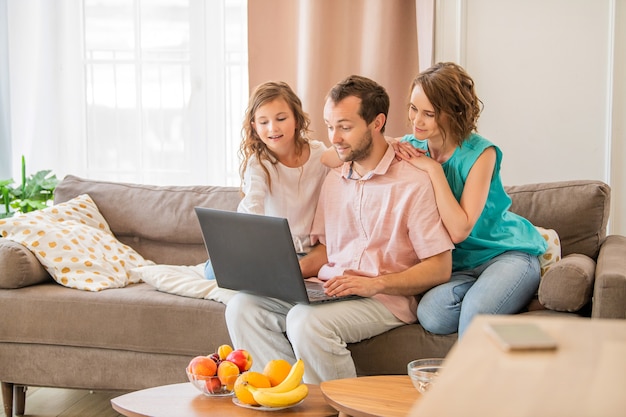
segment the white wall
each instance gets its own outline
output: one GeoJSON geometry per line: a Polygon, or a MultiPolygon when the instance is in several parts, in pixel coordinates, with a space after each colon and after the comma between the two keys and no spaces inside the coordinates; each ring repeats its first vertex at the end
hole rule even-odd
{"type": "Polygon", "coordinates": [[[612,187],[612,211],[608,232],[626,235],[626,169],[622,166],[626,160],[626,81],[626,0],[436,0],[434,61],[454,61],[463,65],[476,81],[478,94],[486,105],[479,123],[479,132],[502,148],[504,155],[502,173],[506,185],[578,179],[595,179],[604,181],[612,187]]]}

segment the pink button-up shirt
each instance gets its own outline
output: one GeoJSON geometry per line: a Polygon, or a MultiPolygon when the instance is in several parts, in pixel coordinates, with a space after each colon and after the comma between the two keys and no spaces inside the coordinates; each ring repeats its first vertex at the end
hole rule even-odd
{"type": "MultiPolygon", "coordinates": [[[[404,271],[428,257],[453,249],[453,245],[438,212],[433,189],[428,174],[403,161],[397,161],[391,145],[376,168],[360,178],[351,168],[350,162],[330,172],[323,185],[311,233],[313,242],[319,241],[326,246],[328,261],[319,271],[318,278],[325,280],[341,275],[349,269],[350,274],[371,277],[404,271]]],[[[378,294],[373,297],[378,299],[399,319],[408,324],[416,321],[417,299],[413,296],[399,296],[378,294]]]]}

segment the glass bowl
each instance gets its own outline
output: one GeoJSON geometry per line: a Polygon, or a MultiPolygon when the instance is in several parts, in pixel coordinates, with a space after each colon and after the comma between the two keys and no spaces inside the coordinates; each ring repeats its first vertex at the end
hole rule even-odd
{"type": "Polygon", "coordinates": [[[187,367],[186,372],[187,376],[192,385],[205,395],[212,397],[232,396],[234,391],[221,382],[218,376],[205,376],[192,374],[187,367]]]}
{"type": "Polygon", "coordinates": [[[424,393],[427,391],[443,369],[443,363],[444,359],[438,358],[428,358],[426,359],[422,359],[411,361],[407,366],[408,374],[413,384],[420,393],[424,393]]]}

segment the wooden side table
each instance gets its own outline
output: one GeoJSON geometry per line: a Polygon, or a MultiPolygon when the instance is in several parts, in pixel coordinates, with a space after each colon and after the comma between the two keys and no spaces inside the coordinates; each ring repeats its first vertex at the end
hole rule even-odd
{"type": "Polygon", "coordinates": [[[514,315],[510,316],[479,316],[474,319],[465,334],[446,357],[444,369],[434,385],[407,415],[416,417],[443,416],[456,416],[473,417],[496,416],[518,417],[539,416],[561,417],[590,416],[616,417],[626,415],[626,319],[594,319],[557,316],[514,315]],[[508,352],[501,349],[492,339],[485,329],[487,323],[534,323],[556,340],[558,347],[553,351],[524,351],[508,352]]]}
{"type": "MultiPolygon", "coordinates": [[[[112,408],[126,417],[172,417],[176,416],[193,417],[205,417],[210,415],[225,416],[258,417],[263,414],[256,410],[239,407],[232,402],[232,396],[224,397],[208,397],[202,394],[189,383],[180,383],[146,389],[122,395],[111,400],[112,408]]],[[[271,416],[294,415],[309,417],[316,417],[337,416],[337,411],[326,403],[321,393],[319,385],[309,385],[309,394],[302,403],[291,408],[271,412],[271,416]]]]}
{"type": "Polygon", "coordinates": [[[413,385],[408,376],[395,375],[391,376],[376,376],[342,379],[322,382],[320,386],[323,395],[327,402],[344,415],[355,417],[376,417],[380,416],[399,417],[406,417],[416,402],[420,401],[421,395],[413,385]]]}

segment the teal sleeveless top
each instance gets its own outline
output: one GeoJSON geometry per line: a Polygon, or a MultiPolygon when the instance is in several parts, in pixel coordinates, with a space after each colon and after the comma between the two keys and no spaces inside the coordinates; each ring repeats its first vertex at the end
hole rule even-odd
{"type": "MultiPolygon", "coordinates": [[[[475,268],[496,256],[508,251],[521,251],[537,256],[544,253],[547,248],[547,243],[533,225],[526,219],[510,211],[511,199],[506,192],[501,181],[500,171],[502,158],[502,151],[492,143],[476,133],[472,133],[442,166],[445,175],[456,200],[460,202],[461,197],[467,177],[473,165],[486,148],[493,147],[496,151],[496,162],[488,195],[484,209],[468,237],[462,242],[456,244],[453,253],[453,270],[457,271],[475,268]]],[[[428,140],[419,140],[413,135],[405,135],[401,141],[410,143],[416,148],[428,151],[428,140]]]]}

